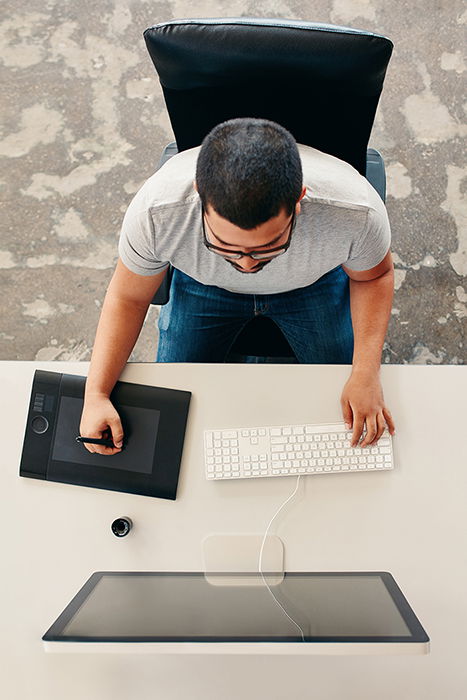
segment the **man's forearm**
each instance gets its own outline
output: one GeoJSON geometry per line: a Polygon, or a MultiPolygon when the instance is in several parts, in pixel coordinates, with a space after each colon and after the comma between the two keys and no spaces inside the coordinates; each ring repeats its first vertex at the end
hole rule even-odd
{"type": "Polygon", "coordinates": [[[147,311],[148,306],[127,302],[107,294],[104,302],[95,340],[88,377],[86,384],[86,397],[95,394],[101,394],[109,396],[124,367],[140,333],[147,311]]]}
{"type": "Polygon", "coordinates": [[[394,272],[392,268],[383,275],[373,280],[367,281],[357,281],[350,279],[350,290],[351,312],[354,335],[353,373],[362,374],[377,373],[380,367],[382,350],[391,312],[394,286],[394,272]]]}

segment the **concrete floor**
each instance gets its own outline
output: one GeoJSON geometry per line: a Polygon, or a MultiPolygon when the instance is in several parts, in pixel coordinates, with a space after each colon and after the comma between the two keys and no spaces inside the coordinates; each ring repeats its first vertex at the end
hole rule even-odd
{"type": "MultiPolygon", "coordinates": [[[[312,0],[221,1],[203,0],[195,4],[184,0],[111,0],[71,2],[66,0],[30,0],[25,7],[6,0],[0,31],[4,118],[0,135],[2,226],[0,247],[1,303],[0,359],[41,360],[89,360],[101,303],[117,257],[117,239],[123,215],[135,192],[152,173],[160,151],[173,137],[160,88],[141,35],[147,25],[182,17],[249,16],[284,17],[351,26],[384,34],[395,44],[370,144],[382,152],[386,163],[388,183],[387,206],[392,226],[397,290],[382,362],[464,364],[467,358],[465,336],[467,309],[467,231],[465,149],[465,61],[460,50],[465,43],[467,12],[462,0],[312,0]]],[[[158,310],[152,307],[131,360],[152,361],[158,337],[153,326],[158,310]]]]}

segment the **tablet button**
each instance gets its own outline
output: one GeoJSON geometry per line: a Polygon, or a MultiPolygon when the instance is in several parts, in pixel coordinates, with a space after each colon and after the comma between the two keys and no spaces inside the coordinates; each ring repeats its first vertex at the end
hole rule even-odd
{"type": "Polygon", "coordinates": [[[43,416],[36,416],[32,421],[31,425],[33,430],[37,434],[42,434],[46,432],[49,426],[47,419],[43,416]]]}

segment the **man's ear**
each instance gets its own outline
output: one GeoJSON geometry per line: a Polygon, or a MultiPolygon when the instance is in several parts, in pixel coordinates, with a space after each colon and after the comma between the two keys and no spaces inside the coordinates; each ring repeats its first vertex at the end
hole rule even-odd
{"type": "Polygon", "coordinates": [[[300,200],[306,195],[307,190],[306,186],[303,186],[299,199],[297,200],[296,207],[296,214],[299,214],[301,210],[300,200]]]}

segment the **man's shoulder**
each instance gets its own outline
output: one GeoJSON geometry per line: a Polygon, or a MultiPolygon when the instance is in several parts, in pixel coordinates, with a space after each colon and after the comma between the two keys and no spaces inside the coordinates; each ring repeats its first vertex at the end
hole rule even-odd
{"type": "Polygon", "coordinates": [[[146,210],[171,206],[183,205],[184,202],[192,200],[195,193],[193,185],[196,171],[196,163],[199,151],[199,146],[176,154],[170,158],[151,176],[147,179],[137,193],[136,197],[139,203],[140,208],[146,210]]]}
{"type": "Polygon", "coordinates": [[[304,184],[307,188],[307,198],[312,201],[319,202],[352,208],[368,208],[371,204],[371,194],[369,193],[368,182],[352,165],[336,157],[306,145],[298,144],[299,151],[302,163],[304,184]]]}

